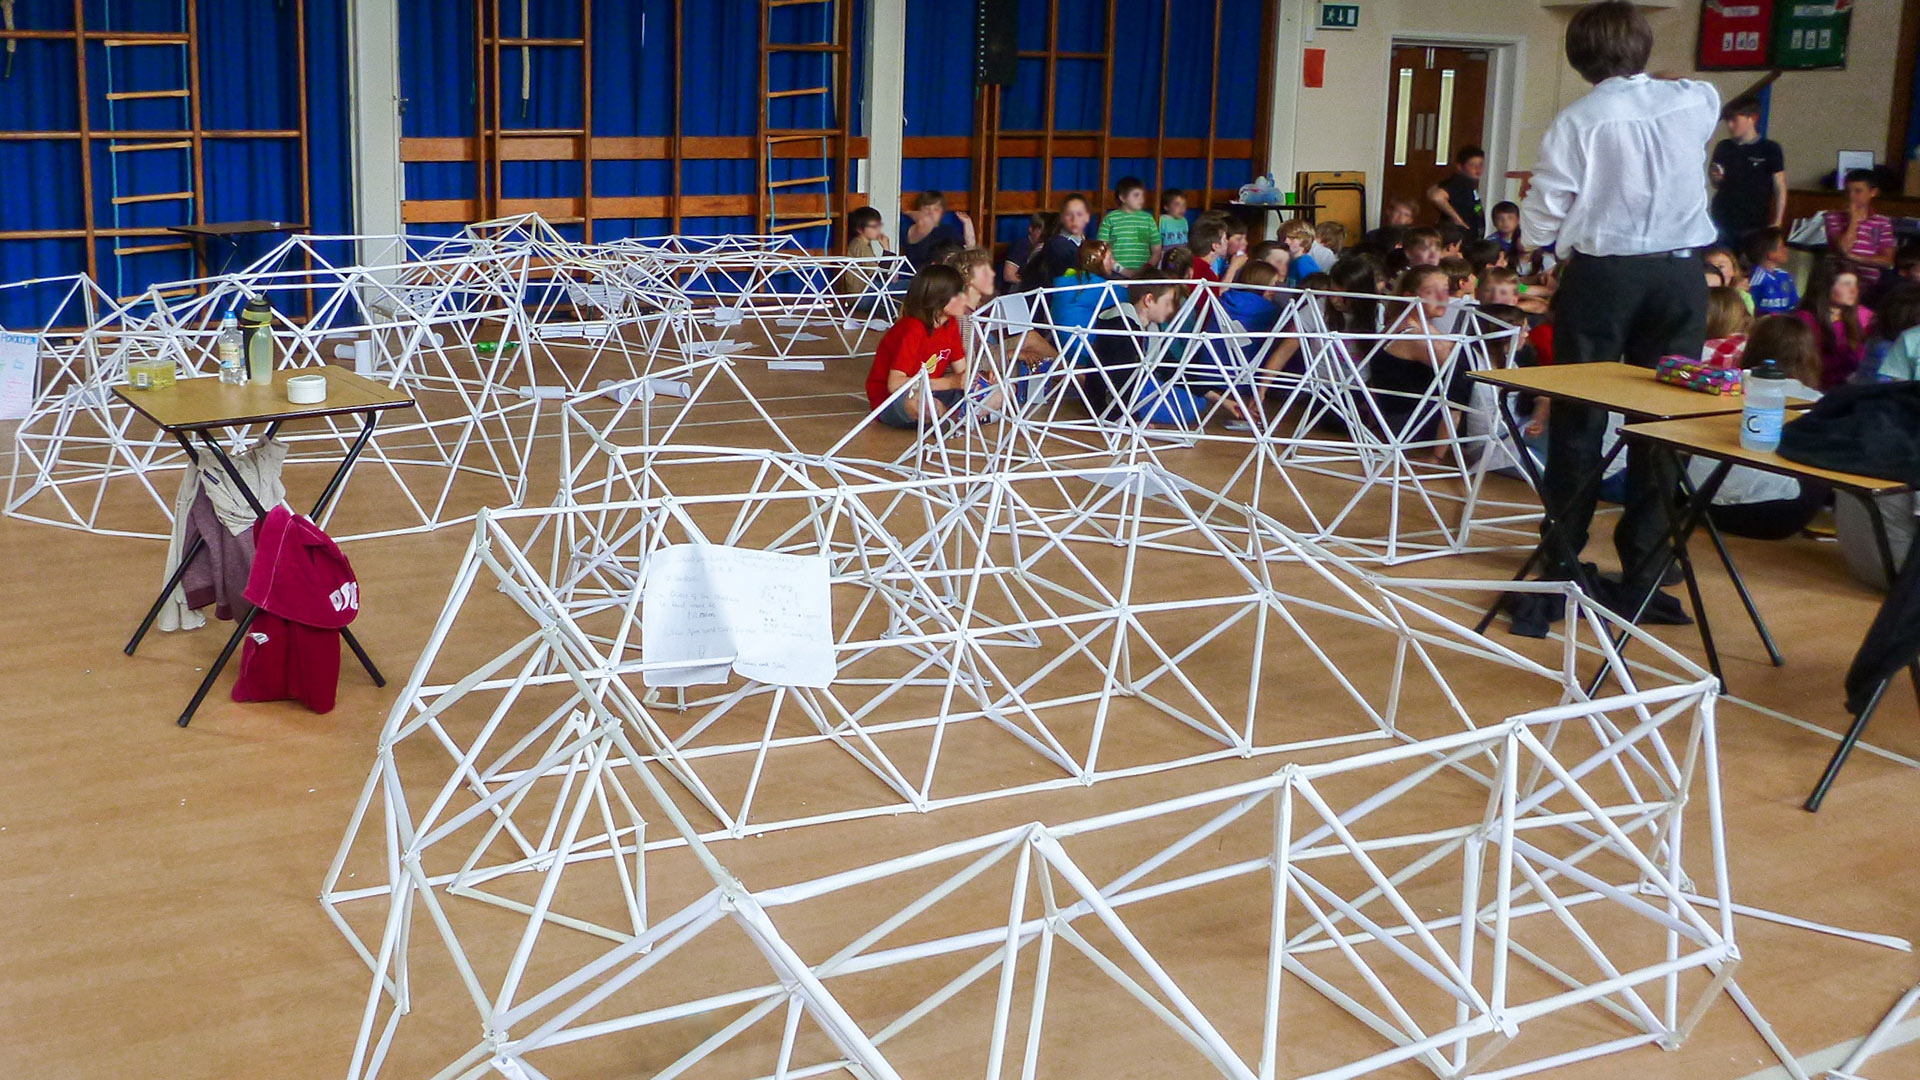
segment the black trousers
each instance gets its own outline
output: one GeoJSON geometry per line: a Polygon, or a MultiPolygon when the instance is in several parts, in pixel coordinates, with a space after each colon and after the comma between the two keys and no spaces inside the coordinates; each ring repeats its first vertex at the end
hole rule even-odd
{"type": "MultiPolygon", "coordinates": [[[[1707,296],[1702,259],[1695,253],[1608,257],[1580,255],[1568,262],[1554,301],[1555,364],[1620,361],[1651,368],[1666,354],[1700,355],[1704,344],[1707,296]]],[[[1550,406],[1543,497],[1575,553],[1586,547],[1598,492],[1585,482],[1598,476],[1606,411],[1555,399],[1550,406]],[[1582,486],[1589,487],[1584,499],[1574,500],[1582,486]]],[[[1624,574],[1665,553],[1670,543],[1672,508],[1679,470],[1674,455],[1636,444],[1628,448],[1626,508],[1613,536],[1624,574]]],[[[1572,578],[1574,568],[1551,556],[1548,577],[1572,578]]],[[[1637,591],[1652,583],[1644,579],[1624,583],[1637,591]]]]}
{"type": "Polygon", "coordinates": [[[1766,541],[1776,541],[1793,537],[1806,527],[1832,497],[1831,489],[1820,481],[1800,480],[1798,496],[1790,499],[1738,504],[1716,504],[1708,507],[1708,516],[1722,533],[1766,541]]]}

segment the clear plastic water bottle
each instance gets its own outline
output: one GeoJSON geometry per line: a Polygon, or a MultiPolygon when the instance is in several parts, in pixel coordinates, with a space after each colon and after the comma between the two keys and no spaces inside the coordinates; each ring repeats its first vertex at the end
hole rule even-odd
{"type": "Polygon", "coordinates": [[[1744,449],[1760,452],[1773,452],[1780,443],[1787,392],[1791,377],[1769,357],[1746,372],[1743,381],[1744,405],[1742,415],[1741,444],[1744,449]]]}
{"type": "Polygon", "coordinates": [[[224,316],[220,325],[216,351],[221,382],[230,385],[243,385],[249,380],[243,358],[243,338],[235,315],[230,312],[224,316]]]}
{"type": "Polygon", "coordinates": [[[242,321],[246,324],[245,349],[249,382],[271,383],[274,366],[274,342],[271,325],[272,307],[265,297],[254,297],[246,306],[242,314],[242,321]]]}

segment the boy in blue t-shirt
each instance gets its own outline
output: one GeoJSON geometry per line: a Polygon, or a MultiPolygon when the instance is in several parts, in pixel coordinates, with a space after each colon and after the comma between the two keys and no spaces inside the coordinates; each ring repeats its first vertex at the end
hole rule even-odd
{"type": "Polygon", "coordinates": [[[1754,268],[1749,281],[1749,288],[1756,316],[1792,313],[1798,306],[1800,299],[1794,277],[1784,267],[1789,255],[1783,231],[1777,227],[1757,230],[1749,242],[1748,254],[1754,268]]]}

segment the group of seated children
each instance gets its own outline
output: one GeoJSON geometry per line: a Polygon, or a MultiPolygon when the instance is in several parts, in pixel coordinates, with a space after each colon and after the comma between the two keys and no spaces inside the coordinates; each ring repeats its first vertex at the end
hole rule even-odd
{"type": "MultiPolygon", "coordinates": [[[[1491,236],[1476,240],[1455,222],[1436,228],[1409,227],[1411,207],[1392,205],[1389,223],[1350,247],[1341,224],[1286,220],[1277,239],[1250,246],[1247,225],[1229,213],[1207,212],[1190,218],[1183,192],[1164,192],[1158,216],[1146,208],[1146,188],[1131,176],[1115,185],[1115,206],[1093,227],[1093,207],[1083,195],[1068,195],[1055,213],[1038,213],[997,263],[941,222],[944,199],[937,191],[920,194],[906,246],[934,247],[922,277],[937,267],[964,270],[961,286],[913,283],[900,322],[884,337],[869,383],[869,398],[883,423],[910,428],[960,401],[970,343],[953,347],[971,321],[966,312],[998,291],[1048,289],[1046,321],[1058,336],[1022,335],[1022,363],[1036,368],[1057,351],[1069,369],[1140,367],[1137,347],[1129,366],[1120,360],[1121,335],[1073,333],[1083,328],[1159,325],[1182,310],[1193,287],[1212,287],[1229,324],[1218,329],[1264,335],[1279,325],[1292,299],[1279,286],[1331,292],[1320,308],[1331,328],[1359,335],[1398,334],[1366,362],[1370,386],[1380,393],[1375,412],[1390,426],[1403,421],[1430,389],[1453,349],[1443,335],[1467,328],[1461,313],[1476,305],[1519,313],[1513,322],[1543,319],[1552,290],[1553,271],[1537,272],[1518,238],[1518,208],[1509,202],[1493,207],[1491,236]],[[924,370],[932,399],[889,396],[924,370]],[[1357,302],[1353,295],[1405,297],[1389,321],[1386,301],[1357,302]],[[956,309],[948,316],[927,307],[932,297],[956,309]]],[[[1257,404],[1258,388],[1206,384],[1206,366],[1187,364],[1186,386],[1160,385],[1173,375],[1164,369],[1118,386],[1104,374],[1087,399],[1098,415],[1117,399],[1158,401],[1169,422],[1191,423],[1203,403],[1225,401],[1221,411],[1238,420],[1241,399],[1257,404]]],[[[851,254],[869,255],[886,248],[878,214],[863,210],[850,215],[851,254]]],[[[1298,338],[1281,338],[1263,361],[1269,371],[1297,363],[1298,338]]]]}
{"type": "MultiPolygon", "coordinates": [[[[933,377],[931,406],[897,401],[881,419],[905,427],[959,399],[967,345],[957,343],[971,307],[1000,291],[1049,288],[1047,320],[1060,336],[1022,335],[1022,362],[1036,367],[1059,349],[1071,367],[1118,364],[1096,346],[1111,335],[1071,333],[1106,322],[1153,326],[1177,316],[1193,287],[1213,288],[1232,330],[1264,335],[1279,324],[1292,300],[1278,285],[1326,293],[1318,308],[1328,329],[1358,335],[1387,334],[1388,342],[1365,358],[1367,382],[1378,398],[1369,409],[1391,426],[1428,395],[1452,348],[1447,336],[1494,322],[1525,325],[1523,363],[1552,361],[1551,297],[1559,269],[1550,253],[1527,250],[1518,231],[1518,206],[1504,201],[1491,208],[1488,236],[1477,240],[1457,222],[1414,227],[1415,206],[1390,199],[1386,223],[1350,247],[1338,223],[1284,222],[1276,239],[1251,246],[1245,224],[1222,212],[1190,216],[1182,192],[1164,192],[1157,214],[1147,209],[1145,186],[1128,177],[1115,186],[1116,206],[1094,226],[1093,207],[1083,195],[1066,196],[1056,213],[1033,215],[1028,230],[997,263],[971,243],[971,224],[963,216],[959,232],[941,222],[942,196],[922,194],[905,245],[937,248],[928,268],[964,269],[957,287],[941,272],[909,289],[907,312],[884,340],[869,392],[876,406],[912,372],[925,370],[933,377]],[[1355,298],[1401,296],[1402,304],[1355,298]]],[[[1718,246],[1705,252],[1711,311],[1704,360],[1725,367],[1751,366],[1753,337],[1780,342],[1787,322],[1804,329],[1816,360],[1803,381],[1822,390],[1856,379],[1913,379],[1920,365],[1920,252],[1886,256],[1893,271],[1874,284],[1877,305],[1866,302],[1861,256],[1853,252],[1817,264],[1802,295],[1787,267],[1788,251],[1782,232],[1767,228],[1751,236],[1741,253],[1718,246]]],[[[850,216],[853,255],[885,250],[880,215],[864,210],[850,216]]],[[[1270,371],[1294,362],[1298,338],[1281,337],[1264,361],[1270,371]]],[[[1184,402],[1218,401],[1226,386],[1193,385],[1184,402]]],[[[1548,411],[1540,401],[1526,434],[1541,435],[1548,411]]],[[[1097,405],[1107,409],[1119,387],[1109,385],[1097,405]]]]}

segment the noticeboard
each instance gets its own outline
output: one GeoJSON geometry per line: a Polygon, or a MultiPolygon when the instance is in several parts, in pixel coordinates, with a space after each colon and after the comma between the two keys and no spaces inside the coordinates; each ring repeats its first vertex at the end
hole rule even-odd
{"type": "Polygon", "coordinates": [[[1706,71],[1780,69],[1800,70],[1845,67],[1853,0],[1703,0],[1696,54],[1696,68],[1706,71]]]}

